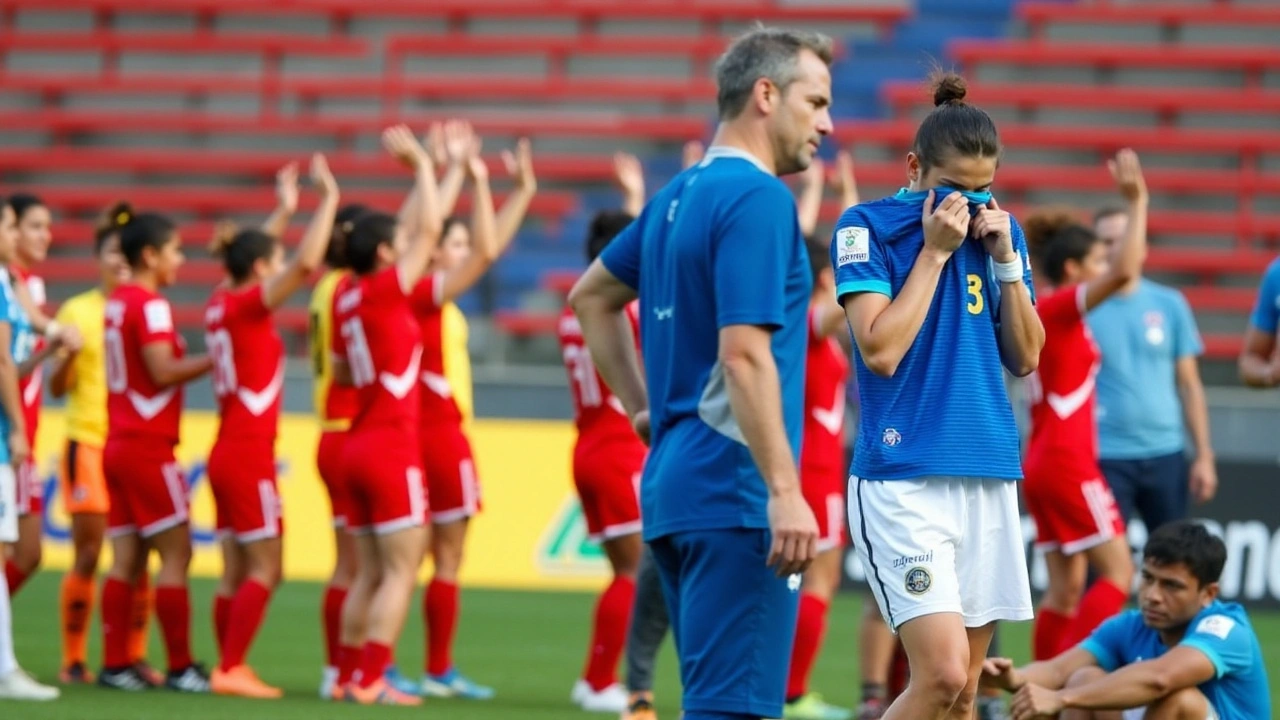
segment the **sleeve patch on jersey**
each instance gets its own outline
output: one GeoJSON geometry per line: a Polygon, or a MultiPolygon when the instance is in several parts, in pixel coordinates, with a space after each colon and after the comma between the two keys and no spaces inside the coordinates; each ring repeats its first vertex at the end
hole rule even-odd
{"type": "Polygon", "coordinates": [[[1197,625],[1194,632],[1213,635],[1225,641],[1236,623],[1233,619],[1224,615],[1214,615],[1202,619],[1197,625]]]}
{"type": "Polygon", "coordinates": [[[144,307],[144,313],[148,331],[152,333],[171,332],[173,328],[170,306],[166,300],[156,299],[147,302],[144,307]]]}
{"type": "Polygon", "coordinates": [[[842,267],[854,263],[864,263],[869,261],[869,229],[862,227],[845,227],[839,229],[836,234],[837,252],[837,266],[842,267]]]}

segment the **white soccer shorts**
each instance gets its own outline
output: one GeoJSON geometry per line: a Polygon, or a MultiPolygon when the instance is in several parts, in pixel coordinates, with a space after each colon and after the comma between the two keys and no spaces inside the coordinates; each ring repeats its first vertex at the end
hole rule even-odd
{"type": "Polygon", "coordinates": [[[852,540],[865,569],[868,584],[887,623],[894,631],[913,618],[939,613],[961,614],[966,627],[981,627],[995,621],[1026,621],[1034,617],[1015,481],[937,477],[918,480],[875,481],[849,477],[848,505],[852,540]]]}
{"type": "Polygon", "coordinates": [[[18,541],[18,507],[16,497],[16,475],[12,466],[7,463],[0,463],[0,543],[12,543],[18,541]]]}

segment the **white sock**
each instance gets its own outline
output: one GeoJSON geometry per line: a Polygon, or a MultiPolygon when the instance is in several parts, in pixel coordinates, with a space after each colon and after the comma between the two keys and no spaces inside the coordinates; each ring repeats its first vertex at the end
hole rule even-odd
{"type": "Polygon", "coordinates": [[[13,646],[12,618],[8,584],[4,573],[0,571],[0,677],[7,675],[17,669],[17,662],[14,655],[13,646]]]}

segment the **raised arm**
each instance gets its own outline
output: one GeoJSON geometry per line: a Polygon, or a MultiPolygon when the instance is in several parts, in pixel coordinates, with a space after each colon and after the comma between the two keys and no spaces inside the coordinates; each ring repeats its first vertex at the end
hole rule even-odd
{"type": "Polygon", "coordinates": [[[291,220],[298,208],[299,192],[297,180],[298,176],[298,168],[296,163],[290,163],[278,171],[276,177],[276,185],[277,205],[274,211],[264,222],[261,228],[267,234],[277,238],[282,238],[291,220]]]}
{"type": "Polygon", "coordinates": [[[269,308],[276,308],[285,302],[289,296],[303,286],[311,275],[321,267],[332,232],[339,201],[338,187],[323,155],[317,153],[312,156],[310,172],[312,181],[319,193],[320,200],[301,243],[288,264],[282,271],[266,280],[263,285],[264,304],[269,308]]]}
{"type": "Polygon", "coordinates": [[[407,295],[425,274],[440,236],[442,221],[439,210],[436,182],[431,160],[421,145],[405,125],[390,127],[383,134],[383,144],[388,152],[412,169],[415,174],[415,184],[401,210],[396,232],[404,235],[408,249],[397,262],[397,269],[402,289],[407,295]]]}
{"type": "Polygon", "coordinates": [[[507,170],[515,178],[515,188],[507,197],[498,213],[496,220],[496,232],[498,255],[502,254],[512,241],[519,230],[537,190],[537,179],[534,171],[530,141],[526,137],[517,141],[515,152],[505,151],[502,156],[507,170]]]}
{"type": "Polygon", "coordinates": [[[645,200],[645,182],[642,165],[636,156],[623,152],[619,152],[614,154],[614,177],[623,195],[622,210],[633,217],[638,216],[643,208],[645,200]]]}
{"type": "Polygon", "coordinates": [[[473,249],[466,262],[442,278],[441,301],[446,302],[466,292],[486,273],[500,255],[501,251],[496,238],[495,215],[487,167],[480,153],[481,143],[476,139],[467,162],[467,170],[473,185],[472,224],[471,230],[473,249]]]}
{"type": "Polygon", "coordinates": [[[1129,220],[1126,233],[1115,250],[1112,262],[1106,274],[1086,285],[1084,301],[1086,312],[1097,306],[1140,276],[1147,251],[1147,217],[1149,196],[1138,157],[1134,151],[1125,149],[1106,164],[1127,204],[1129,220]]]}
{"type": "Polygon", "coordinates": [[[801,187],[799,196],[797,200],[797,215],[802,234],[807,237],[812,236],[816,231],[819,220],[823,198],[825,175],[825,165],[821,160],[815,157],[808,168],[801,175],[801,187]]]}
{"type": "Polygon", "coordinates": [[[469,122],[458,120],[451,120],[445,123],[434,123],[428,136],[428,148],[435,164],[445,166],[445,171],[439,182],[440,214],[442,218],[451,217],[454,211],[467,175],[466,165],[474,138],[474,132],[469,122]]]}

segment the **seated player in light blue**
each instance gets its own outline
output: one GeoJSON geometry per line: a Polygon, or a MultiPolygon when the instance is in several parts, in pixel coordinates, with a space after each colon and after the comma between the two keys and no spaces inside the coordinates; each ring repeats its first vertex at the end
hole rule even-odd
{"type": "Polygon", "coordinates": [[[1065,720],[1260,720],[1272,717],[1269,686],[1259,642],[1241,605],[1218,600],[1218,583],[1226,558],[1225,544],[1201,525],[1189,520],[1164,525],[1152,534],[1144,549],[1138,610],[1129,610],[1105,622],[1088,639],[1053,659],[1016,669],[1007,658],[990,659],[984,665],[983,682],[1016,693],[1012,706],[1014,720],[1059,717],[1065,720]]]}

